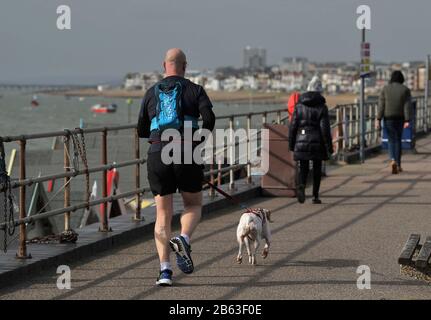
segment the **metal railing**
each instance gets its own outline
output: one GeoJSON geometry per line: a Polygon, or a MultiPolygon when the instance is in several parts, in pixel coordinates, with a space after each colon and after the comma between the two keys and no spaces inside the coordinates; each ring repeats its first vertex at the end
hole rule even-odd
{"type": "MultiPolygon", "coordinates": [[[[335,121],[332,122],[331,126],[333,134],[333,143],[335,146],[335,155],[337,159],[341,159],[347,153],[359,151],[361,134],[360,129],[359,102],[356,104],[346,104],[337,106],[330,111],[335,121]]],[[[366,148],[378,147],[381,143],[381,131],[377,129],[375,123],[377,118],[378,108],[378,102],[365,103],[365,129],[365,134],[366,148]]],[[[427,110],[425,106],[425,98],[421,96],[412,98],[412,101],[416,106],[415,130],[417,134],[427,131],[431,122],[431,114],[429,105],[427,110]]]]}
{"type": "MultiPolygon", "coordinates": [[[[0,224],[0,230],[6,230],[14,226],[19,227],[19,246],[16,258],[24,259],[32,257],[27,253],[27,224],[46,218],[64,214],[64,231],[70,231],[70,225],[71,214],[78,210],[104,204],[101,208],[100,215],[100,232],[111,232],[107,210],[107,203],[127,197],[135,196],[136,204],[133,220],[141,221],[141,198],[144,193],[151,190],[141,187],[140,174],[140,166],[147,161],[141,156],[137,125],[123,125],[98,128],[77,129],[43,133],[0,137],[0,143],[19,142],[19,178],[11,183],[11,188],[19,188],[19,218],[13,222],[13,226],[10,222],[4,222],[0,224]],[[26,177],[26,146],[29,141],[38,139],[63,137],[64,159],[64,168],[62,172],[34,177],[26,177]],[[30,216],[26,212],[26,189],[33,184],[50,181],[57,179],[64,179],[63,191],[64,207],[30,216]],[[70,147],[70,141],[73,135],[87,135],[90,134],[101,134],[101,145],[100,166],[75,170],[71,170],[70,147]],[[102,173],[102,198],[84,201],[72,206],[70,201],[71,187],[70,181],[74,177],[102,173]],[[110,131],[133,130],[133,141],[134,159],[118,163],[108,163],[108,150],[107,146],[110,131]],[[113,195],[108,195],[108,181],[107,177],[108,171],[115,168],[130,167],[135,167],[135,188],[130,191],[113,195]]],[[[228,127],[234,130],[236,121],[241,118],[246,121],[248,133],[247,138],[247,160],[245,164],[235,164],[224,167],[211,165],[210,170],[204,173],[205,177],[209,177],[213,183],[216,175],[218,186],[221,182],[222,174],[229,173],[229,187],[234,188],[234,172],[239,169],[247,168],[247,182],[251,183],[250,143],[252,138],[250,132],[253,118],[260,117],[260,123],[266,123],[273,117],[272,122],[280,123],[287,117],[282,117],[283,113],[287,114],[287,109],[283,108],[269,111],[248,113],[217,117],[217,122],[228,119],[228,127]]],[[[234,142],[226,146],[231,154],[238,142],[234,142]]]]}
{"type": "MultiPolygon", "coordinates": [[[[11,188],[19,188],[19,219],[14,221],[14,226],[19,227],[19,245],[17,257],[23,259],[29,257],[27,250],[27,224],[46,218],[64,214],[64,230],[69,232],[71,214],[78,210],[115,201],[119,199],[135,196],[136,204],[133,220],[137,221],[141,220],[141,196],[150,190],[141,186],[140,175],[141,165],[147,161],[141,155],[138,133],[136,125],[124,125],[98,128],[91,128],[59,131],[36,134],[0,137],[0,143],[18,142],[20,150],[19,155],[19,178],[11,183],[11,188]],[[26,177],[26,145],[30,140],[63,137],[64,157],[64,171],[53,174],[31,177],[26,177]],[[64,202],[64,207],[30,216],[26,215],[26,189],[33,184],[50,181],[56,179],[64,179],[64,188],[63,192],[64,202]],[[99,166],[77,170],[70,170],[70,142],[72,135],[101,134],[101,153],[99,166]],[[70,199],[71,189],[70,180],[78,176],[87,175],[101,173],[102,177],[102,198],[71,205],[70,199]],[[134,158],[120,163],[108,163],[108,150],[107,145],[110,132],[123,130],[132,130],[134,158]],[[135,167],[135,185],[133,190],[115,195],[108,195],[108,183],[107,175],[109,170],[124,167],[135,167]]],[[[205,172],[205,177],[209,177],[211,182],[221,185],[223,175],[229,176],[229,187],[233,190],[235,183],[235,170],[246,169],[248,183],[252,183],[251,143],[259,134],[251,134],[251,126],[266,123],[284,123],[287,118],[287,111],[285,107],[281,109],[222,116],[217,118],[217,123],[223,127],[233,129],[238,126],[246,128],[247,134],[245,141],[247,145],[247,153],[237,157],[246,157],[246,162],[242,164],[235,164],[222,167],[220,163],[210,165],[210,170],[205,172]]],[[[333,142],[336,146],[336,155],[340,157],[347,152],[358,150],[360,139],[359,104],[347,104],[337,106],[330,111],[334,119],[331,126],[335,134],[333,142]]],[[[366,103],[366,134],[367,147],[372,147],[380,144],[380,132],[376,129],[375,124],[377,113],[377,103],[366,103]]],[[[426,131],[430,126],[431,112],[425,108],[424,97],[415,97],[416,107],[416,132],[426,131]]],[[[243,141],[235,141],[223,146],[213,146],[213,157],[222,152],[228,152],[233,157],[236,146],[243,141]]],[[[110,231],[107,205],[103,205],[100,212],[100,232],[106,232],[110,231]]],[[[0,224],[0,230],[5,230],[13,226],[6,221],[0,224]]],[[[210,188],[210,195],[214,197],[214,192],[210,188]]]]}

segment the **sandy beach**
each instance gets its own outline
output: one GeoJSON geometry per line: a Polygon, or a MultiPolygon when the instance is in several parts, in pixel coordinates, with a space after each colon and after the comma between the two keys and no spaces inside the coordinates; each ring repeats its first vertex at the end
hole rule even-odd
{"type": "MultiPolygon", "coordinates": [[[[208,95],[213,102],[244,104],[253,104],[257,103],[268,104],[286,104],[290,94],[285,93],[269,92],[261,92],[239,91],[234,92],[218,91],[208,91],[208,95]]],[[[96,89],[84,89],[79,90],[60,92],[53,92],[48,94],[75,97],[93,97],[116,98],[125,98],[140,99],[145,95],[145,91],[138,90],[111,89],[103,91],[99,91],[96,89]]],[[[338,104],[342,104],[353,103],[357,95],[353,94],[342,94],[330,96],[326,96],[328,106],[334,106],[338,104]]]]}

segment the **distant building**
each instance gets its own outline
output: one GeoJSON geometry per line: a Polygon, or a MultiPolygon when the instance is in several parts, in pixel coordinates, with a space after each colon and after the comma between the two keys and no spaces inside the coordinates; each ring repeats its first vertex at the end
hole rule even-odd
{"type": "Polygon", "coordinates": [[[406,82],[405,85],[411,89],[412,90],[417,90],[418,71],[418,69],[409,67],[408,65],[408,68],[406,68],[404,73],[406,82]]]}
{"type": "Polygon", "coordinates": [[[141,90],[145,91],[147,90],[156,83],[161,80],[163,76],[157,72],[152,72],[150,73],[130,73],[126,75],[124,82],[124,88],[127,90],[141,90]]]}
{"type": "Polygon", "coordinates": [[[292,58],[284,58],[281,65],[281,70],[284,72],[301,73],[305,75],[307,74],[308,70],[308,59],[303,57],[294,57],[292,58]]]}
{"type": "Polygon", "coordinates": [[[219,80],[214,78],[210,78],[205,84],[204,86],[206,90],[214,91],[218,91],[222,90],[222,82],[219,80]]]}
{"type": "Polygon", "coordinates": [[[248,70],[256,71],[257,70],[261,70],[265,69],[266,65],[266,50],[261,48],[253,48],[249,46],[247,46],[244,50],[243,54],[244,68],[248,70]]]}
{"type": "Polygon", "coordinates": [[[425,90],[426,76],[426,68],[427,67],[423,66],[418,69],[418,70],[417,88],[415,88],[415,90],[420,91],[425,90]]]}
{"type": "MultiPolygon", "coordinates": [[[[326,93],[330,94],[353,93],[358,93],[360,88],[359,67],[359,62],[326,62],[322,63],[312,62],[303,57],[296,57],[284,58],[279,65],[266,66],[266,50],[257,48],[245,47],[244,52],[244,68],[237,68],[230,66],[220,67],[214,70],[207,69],[199,70],[187,70],[185,77],[211,91],[236,91],[247,90],[269,92],[290,92],[294,90],[302,92],[306,90],[309,81],[313,75],[317,75],[321,78],[323,87],[326,93]]],[[[389,81],[394,70],[401,70],[405,77],[405,83],[412,91],[419,91],[424,89],[425,77],[425,70],[424,63],[420,61],[411,61],[413,62],[395,63],[390,64],[376,62],[372,67],[371,77],[366,79],[366,92],[370,94],[378,94],[389,81]]],[[[123,88],[130,90],[147,90],[164,76],[158,72],[142,73],[128,73],[124,78],[123,88]]],[[[98,86],[100,91],[106,90],[105,86],[98,86]]]]}
{"type": "Polygon", "coordinates": [[[284,74],[283,73],[281,80],[284,85],[285,90],[287,91],[298,90],[300,91],[305,89],[306,79],[304,73],[298,72],[288,72],[284,74]]]}
{"type": "Polygon", "coordinates": [[[308,80],[309,70],[308,59],[303,57],[289,57],[283,59],[280,66],[281,76],[281,81],[286,91],[298,90],[300,91],[305,89],[306,84],[308,80]]]}
{"type": "Polygon", "coordinates": [[[110,86],[105,84],[101,84],[103,85],[98,85],[97,87],[97,91],[102,92],[107,90],[110,89],[110,86]]]}

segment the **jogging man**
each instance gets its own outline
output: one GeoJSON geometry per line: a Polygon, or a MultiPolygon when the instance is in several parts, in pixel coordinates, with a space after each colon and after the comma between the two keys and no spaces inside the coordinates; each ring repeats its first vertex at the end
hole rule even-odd
{"type": "MultiPolygon", "coordinates": [[[[160,273],[156,284],[162,286],[172,286],[172,268],[170,262],[170,253],[171,249],[175,252],[177,264],[180,270],[187,274],[193,273],[194,267],[191,254],[190,239],[201,218],[203,169],[201,165],[194,162],[190,164],[165,164],[162,158],[162,150],[169,142],[161,141],[161,134],[165,128],[175,128],[183,135],[185,124],[192,125],[194,131],[199,129],[197,120],[201,115],[203,122],[203,128],[212,131],[215,123],[215,116],[212,110],[212,105],[203,87],[199,86],[184,78],[187,64],[186,55],[179,49],[175,48],[167,51],[163,65],[165,73],[165,78],[148,90],[143,99],[138,124],[138,133],[140,138],[147,138],[150,144],[147,161],[148,180],[155,199],[157,213],[154,234],[160,262],[160,273]],[[178,189],[181,194],[184,205],[184,211],[181,217],[181,235],[171,238],[171,223],[173,212],[173,195],[178,189]],[[167,112],[174,109],[178,112],[167,112]]],[[[185,150],[182,148],[182,160],[185,150]]],[[[177,143],[185,144],[181,140],[177,143]]]]}

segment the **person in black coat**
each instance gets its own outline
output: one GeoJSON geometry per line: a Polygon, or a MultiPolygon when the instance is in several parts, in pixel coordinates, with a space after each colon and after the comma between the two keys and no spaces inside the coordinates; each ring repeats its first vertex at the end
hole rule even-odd
{"type": "Polygon", "coordinates": [[[289,149],[294,152],[294,159],[299,162],[297,193],[298,202],[305,203],[305,188],[308,175],[310,168],[310,161],[313,161],[313,203],[320,204],[319,194],[322,171],[322,161],[329,159],[333,152],[332,139],[328,111],[325,98],[320,94],[323,90],[321,82],[318,77],[314,77],[307,88],[307,92],[301,95],[295,109],[290,127],[289,138],[289,149]]]}

